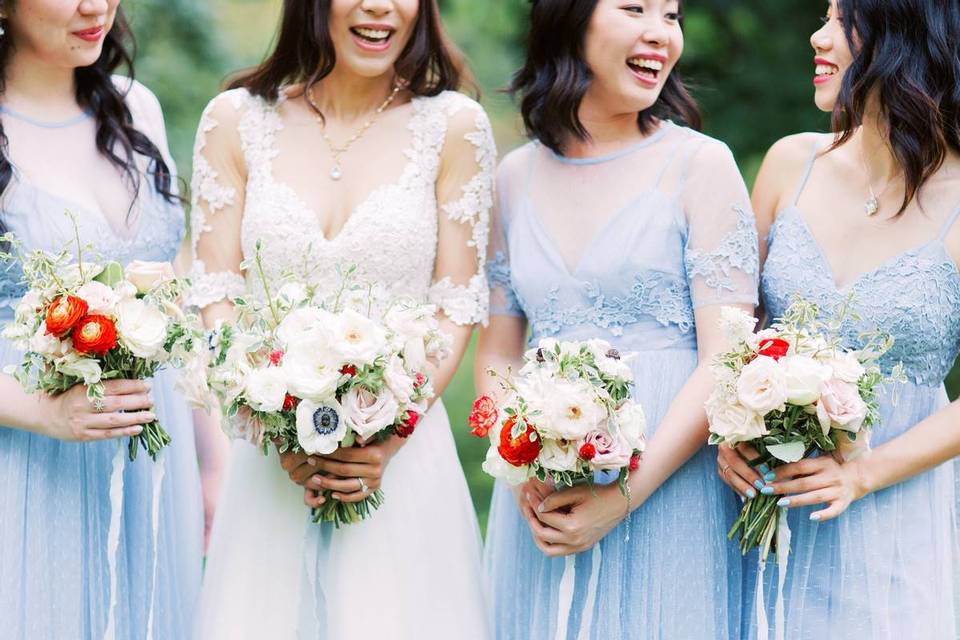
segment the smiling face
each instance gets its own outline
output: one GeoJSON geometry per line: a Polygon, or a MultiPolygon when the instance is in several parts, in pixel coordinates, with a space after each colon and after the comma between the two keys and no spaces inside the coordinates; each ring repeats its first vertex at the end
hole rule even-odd
{"type": "Polygon", "coordinates": [[[656,103],[670,73],[677,63],[683,51],[683,35],[680,25],[679,2],[675,0],[599,0],[593,14],[585,37],[584,48],[585,61],[593,73],[593,79],[585,99],[619,113],[644,111],[656,103]]]}
{"type": "Polygon", "coordinates": [[[420,0],[331,0],[329,27],[338,66],[355,74],[365,77],[376,77],[391,72],[395,64],[409,41],[415,27],[419,12],[420,0]]]}
{"type": "Polygon", "coordinates": [[[826,15],[823,19],[824,25],[811,36],[811,42],[816,54],[814,59],[815,71],[814,80],[816,105],[823,111],[829,112],[833,110],[839,96],[844,75],[852,64],[853,58],[843,25],[843,18],[836,0],[831,0],[826,15]]]}
{"type": "Polygon", "coordinates": [[[112,27],[120,0],[18,0],[4,3],[6,7],[7,37],[12,39],[13,46],[18,53],[30,55],[50,65],[65,68],[75,68],[89,66],[95,63],[101,55],[105,36],[112,27]]]}

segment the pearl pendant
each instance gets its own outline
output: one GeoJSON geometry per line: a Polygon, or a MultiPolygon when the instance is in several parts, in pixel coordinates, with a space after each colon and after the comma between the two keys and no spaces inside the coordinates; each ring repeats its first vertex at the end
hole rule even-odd
{"type": "Polygon", "coordinates": [[[865,212],[868,217],[871,217],[876,214],[879,210],[879,203],[877,197],[872,197],[866,201],[865,206],[865,212]]]}
{"type": "Polygon", "coordinates": [[[330,178],[335,181],[341,180],[342,175],[342,171],[339,165],[335,165],[330,172],[330,178]]]}

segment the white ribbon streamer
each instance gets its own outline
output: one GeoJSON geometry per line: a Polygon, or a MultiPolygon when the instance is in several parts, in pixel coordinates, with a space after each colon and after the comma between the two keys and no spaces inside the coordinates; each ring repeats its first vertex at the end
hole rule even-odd
{"type": "Polygon", "coordinates": [[[158,557],[159,553],[158,546],[161,490],[165,472],[165,457],[161,451],[153,465],[152,476],[152,508],[151,517],[153,552],[153,562],[150,595],[150,604],[147,627],[147,640],[153,640],[153,626],[156,596],[156,586],[158,567],[158,557]]]}
{"type": "Polygon", "coordinates": [[[757,640],[768,640],[768,622],[766,614],[764,599],[764,585],[765,563],[762,557],[762,554],[758,554],[758,572],[755,593],[755,601],[757,624],[757,640]]]}
{"type": "Polygon", "coordinates": [[[107,556],[109,571],[109,590],[110,598],[109,602],[107,627],[104,633],[104,640],[115,640],[116,633],[115,610],[117,602],[117,555],[119,542],[123,503],[123,479],[124,461],[126,453],[126,443],[121,440],[113,459],[109,490],[110,508],[110,517],[107,542],[107,556]]]}
{"type": "Polygon", "coordinates": [[[588,590],[584,608],[584,612],[578,636],[578,640],[587,640],[591,631],[594,608],[598,587],[599,573],[602,557],[599,542],[593,546],[592,555],[592,562],[591,573],[588,584],[588,590]]]}
{"type": "Polygon", "coordinates": [[[571,609],[575,584],[576,564],[576,555],[569,555],[565,557],[565,566],[561,579],[558,592],[558,612],[557,627],[555,636],[555,640],[566,640],[570,613],[571,609]]]}
{"type": "MultiPolygon", "coordinates": [[[[778,580],[775,608],[775,617],[774,624],[775,640],[785,640],[785,605],[783,596],[788,565],[791,539],[791,532],[789,528],[786,509],[779,509],[777,533],[777,558],[778,580]]],[[[758,572],[756,588],[756,594],[757,640],[768,640],[769,636],[768,622],[764,600],[764,584],[765,562],[758,556],[758,572]]]]}

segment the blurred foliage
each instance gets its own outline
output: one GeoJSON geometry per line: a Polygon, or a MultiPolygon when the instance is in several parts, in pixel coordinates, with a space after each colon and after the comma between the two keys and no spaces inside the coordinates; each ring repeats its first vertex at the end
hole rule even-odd
{"type": "MultiPolygon", "coordinates": [[[[693,0],[685,3],[685,53],[679,69],[691,86],[705,113],[705,131],[731,145],[749,182],[753,180],[766,149],[781,136],[804,130],[826,130],[830,122],[812,103],[812,54],[808,37],[818,26],[823,5],[803,0],[752,1],[746,0],[693,0]]],[[[172,150],[184,177],[189,175],[192,140],[201,109],[220,89],[228,73],[256,63],[270,47],[280,6],[280,0],[138,0],[125,4],[139,40],[137,76],[157,93],[165,109],[172,150]]],[[[439,0],[445,21],[452,38],[467,56],[481,91],[482,101],[492,116],[500,149],[505,152],[523,141],[514,103],[501,91],[521,60],[529,0],[439,0]]],[[[474,394],[472,347],[444,397],[465,471],[481,521],[485,522],[492,482],[479,469],[487,443],[468,436],[465,423],[474,394]]],[[[952,396],[960,389],[960,368],[948,380],[952,396]]]]}

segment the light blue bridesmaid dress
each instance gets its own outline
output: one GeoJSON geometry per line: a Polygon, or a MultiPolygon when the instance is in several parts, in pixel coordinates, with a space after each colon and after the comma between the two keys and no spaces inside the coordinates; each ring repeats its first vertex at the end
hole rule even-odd
{"type": "MultiPolygon", "coordinates": [[[[99,639],[105,636],[110,598],[107,539],[111,511],[108,493],[113,459],[119,444],[126,448],[126,440],[80,443],[62,441],[0,425],[0,637],[11,640],[99,639]]],[[[159,640],[187,638],[200,581],[203,521],[191,410],[174,388],[175,374],[163,370],[153,381],[152,395],[159,420],[173,438],[173,444],[165,450],[166,471],[162,486],[157,549],[153,548],[151,523],[152,463],[144,452],[124,468],[122,519],[117,564],[116,638],[124,640],[147,638],[147,619],[153,602],[153,638],[159,640]],[[151,588],[155,552],[158,564],[155,590],[151,588]]],[[[41,249],[57,253],[72,242],[74,230],[64,211],[69,210],[78,217],[81,242],[103,258],[125,264],[132,260],[170,261],[176,256],[185,230],[181,206],[167,203],[154,189],[150,177],[144,176],[137,232],[129,239],[119,236],[100,212],[82,208],[24,180],[17,170],[0,203],[0,218],[26,250],[41,249]]],[[[25,290],[17,263],[0,264],[0,325],[8,322],[25,290]]],[[[0,337],[0,367],[19,363],[22,354],[0,337]]]]}
{"type": "MultiPolygon", "coordinates": [[[[694,308],[720,304],[755,304],[757,295],[757,235],[746,189],[727,146],[691,130],[665,121],[639,144],[603,157],[570,160],[532,142],[504,158],[498,178],[499,210],[494,224],[493,259],[489,269],[493,315],[524,316],[532,329],[531,344],[546,336],[566,340],[607,339],[623,352],[634,352],[635,395],[646,411],[651,436],[698,363],[694,308]],[[574,268],[570,268],[551,228],[567,239],[580,237],[574,268]]],[[[725,536],[740,503],[717,477],[715,451],[705,446],[629,517],[600,542],[599,567],[593,550],[576,555],[573,599],[565,639],[706,640],[733,638],[740,626],[740,561],[725,536]],[[595,598],[591,598],[591,577],[596,580],[595,598]]],[[[509,488],[498,482],[493,498],[486,553],[497,639],[555,639],[563,617],[557,595],[566,560],[547,558],[535,545],[509,488]]]]}
{"type": "MultiPolygon", "coordinates": [[[[809,514],[822,506],[787,510],[792,539],[784,593],[785,637],[791,640],[827,640],[848,638],[950,640],[960,637],[957,624],[960,566],[956,493],[956,463],[952,461],[854,502],[839,518],[821,523],[809,521],[809,514]]],[[[902,361],[909,382],[898,387],[896,404],[889,393],[880,399],[880,421],[871,431],[871,446],[877,446],[897,437],[948,404],[943,384],[960,350],[960,274],[944,245],[944,237],[960,215],[960,192],[953,211],[928,212],[940,221],[941,232],[921,246],[899,254],[838,290],[828,262],[797,204],[818,156],[813,153],[793,203],[779,213],[768,237],[769,253],[762,274],[762,295],[770,318],[781,316],[797,292],[829,313],[853,293],[853,306],[861,320],[847,322],[843,328],[846,345],[857,348],[859,333],[878,328],[891,334],[897,342],[881,363],[887,371],[902,361]]],[[[744,638],[757,637],[757,619],[753,612],[758,564],[756,553],[745,559],[745,595],[744,638]]],[[[769,632],[772,638],[778,573],[772,556],[764,576],[764,600],[768,610],[769,632]]]]}

